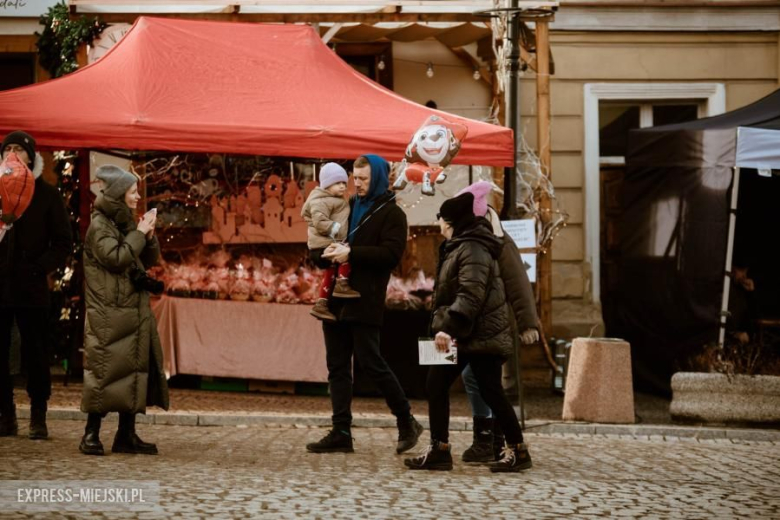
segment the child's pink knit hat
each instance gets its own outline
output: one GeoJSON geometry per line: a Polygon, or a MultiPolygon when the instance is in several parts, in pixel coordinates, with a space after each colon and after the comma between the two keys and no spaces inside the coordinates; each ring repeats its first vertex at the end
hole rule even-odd
{"type": "Polygon", "coordinates": [[[486,181],[478,181],[465,188],[458,192],[455,196],[458,196],[464,193],[470,193],[474,195],[473,211],[476,217],[483,217],[487,214],[488,206],[487,196],[492,190],[492,184],[486,181]]]}

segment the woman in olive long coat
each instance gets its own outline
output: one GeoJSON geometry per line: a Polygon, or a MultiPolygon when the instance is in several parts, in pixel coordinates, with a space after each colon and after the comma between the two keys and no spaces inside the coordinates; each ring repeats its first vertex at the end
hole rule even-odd
{"type": "Polygon", "coordinates": [[[105,184],[96,201],[84,246],[85,301],[86,305],[85,341],[86,358],[81,409],[89,415],[80,449],[81,453],[99,455],[104,453],[99,437],[101,419],[109,412],[119,412],[119,426],[112,448],[112,452],[157,454],[156,445],[142,441],[135,432],[135,414],[144,413],[147,405],[168,409],[168,390],[163,368],[162,350],[149,298],[150,284],[143,281],[146,269],[158,261],[160,252],[158,240],[154,235],[155,214],[148,213],[136,224],[134,212],[139,199],[136,175],[114,166],[105,165],[98,168],[97,177],[105,184]]]}

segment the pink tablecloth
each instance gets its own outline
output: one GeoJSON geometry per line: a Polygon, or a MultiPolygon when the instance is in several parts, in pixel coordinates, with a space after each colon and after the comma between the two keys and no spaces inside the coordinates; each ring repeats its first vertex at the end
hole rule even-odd
{"type": "Polygon", "coordinates": [[[165,361],[165,369],[170,375],[183,374],[285,381],[327,382],[327,373],[323,335],[320,322],[309,314],[309,305],[298,305],[178,298],[165,296],[151,303],[157,320],[165,361]]]}

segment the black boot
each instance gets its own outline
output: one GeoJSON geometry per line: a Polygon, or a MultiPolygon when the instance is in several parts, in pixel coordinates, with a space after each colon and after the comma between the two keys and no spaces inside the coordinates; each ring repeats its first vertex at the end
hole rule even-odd
{"type": "Polygon", "coordinates": [[[396,450],[398,455],[411,449],[417,445],[419,438],[425,428],[410,414],[406,417],[397,419],[397,424],[399,432],[396,450]]]}
{"type": "Polygon", "coordinates": [[[430,445],[419,455],[413,458],[404,459],[405,466],[413,470],[439,470],[448,471],[453,469],[453,463],[449,444],[438,442],[440,441],[432,441],[430,445]]]}
{"type": "Polygon", "coordinates": [[[475,416],[473,419],[473,445],[463,452],[462,459],[464,462],[471,463],[490,462],[495,460],[493,448],[493,418],[475,416]]]}
{"type": "Polygon", "coordinates": [[[507,445],[502,452],[502,456],[500,460],[489,464],[491,472],[518,472],[532,467],[532,462],[526,443],[511,445],[507,445]]]}
{"type": "Polygon", "coordinates": [[[46,423],[46,409],[38,408],[31,408],[29,432],[28,437],[33,440],[42,440],[48,438],[48,431],[46,423]]]}
{"type": "Polygon", "coordinates": [[[119,413],[119,425],[112,448],[113,453],[141,454],[154,455],[159,454],[155,444],[142,441],[135,432],[135,413],[119,413]]]}
{"type": "Polygon", "coordinates": [[[9,436],[14,436],[18,434],[18,425],[15,406],[14,404],[9,408],[5,408],[0,411],[0,437],[9,436]]]}
{"type": "Polygon", "coordinates": [[[339,427],[335,427],[323,438],[319,441],[307,444],[306,448],[309,452],[316,453],[332,453],[337,452],[350,453],[354,452],[353,443],[353,439],[349,430],[344,428],[339,427]]]}
{"type": "Polygon", "coordinates": [[[89,455],[104,455],[104,449],[99,437],[102,417],[101,414],[95,413],[89,413],[88,416],[84,435],[79,446],[79,451],[84,454],[89,455]]]}
{"type": "Polygon", "coordinates": [[[505,438],[499,422],[497,419],[494,419],[493,428],[492,446],[494,458],[491,460],[498,461],[502,458],[502,453],[505,447],[505,438]]]}

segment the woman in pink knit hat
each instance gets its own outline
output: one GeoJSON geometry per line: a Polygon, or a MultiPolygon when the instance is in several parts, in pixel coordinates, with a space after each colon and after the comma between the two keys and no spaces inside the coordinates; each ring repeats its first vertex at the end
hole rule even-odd
{"type": "MultiPolygon", "coordinates": [[[[503,241],[503,248],[498,261],[502,279],[504,280],[505,290],[512,312],[510,312],[515,344],[515,357],[520,344],[532,344],[539,340],[536,309],[534,295],[523,263],[513,240],[503,229],[497,212],[488,204],[488,197],[494,187],[490,182],[478,181],[465,188],[456,194],[470,193],[474,195],[473,211],[476,217],[485,217],[492,225],[494,234],[503,241]]],[[[498,422],[494,420],[492,411],[480,395],[478,383],[469,365],[463,371],[462,376],[474,419],[473,428],[473,445],[462,454],[463,462],[489,462],[497,459],[505,442],[498,422]]],[[[513,367],[517,361],[512,357],[511,364],[505,364],[503,378],[511,382],[514,378],[513,367]]]]}

